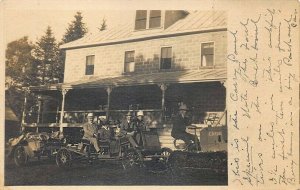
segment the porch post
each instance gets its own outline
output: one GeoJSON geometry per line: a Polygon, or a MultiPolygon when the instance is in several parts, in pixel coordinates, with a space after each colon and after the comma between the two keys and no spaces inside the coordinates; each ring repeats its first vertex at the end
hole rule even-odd
{"type": "Polygon", "coordinates": [[[65,99],[65,95],[67,94],[68,90],[66,89],[62,89],[61,93],[62,91],[62,101],[61,108],[60,119],[60,123],[59,121],[60,125],[60,132],[63,132],[63,125],[62,127],[64,113],[65,99]]]}
{"type": "MultiPolygon", "coordinates": [[[[225,105],[225,111],[224,109],[225,114],[224,112],[225,119],[225,123],[227,127],[227,106],[225,102],[226,107],[225,105]]],[[[220,82],[224,87],[226,92],[227,88],[227,83],[225,79],[224,81],[220,81],[220,82]]],[[[226,103],[226,98],[225,101],[226,103]]]]}
{"type": "Polygon", "coordinates": [[[41,95],[38,95],[38,110],[37,119],[37,123],[40,123],[41,111],[42,107],[41,109],[42,105],[42,99],[41,95]]]}
{"type": "Polygon", "coordinates": [[[109,119],[109,115],[110,105],[110,96],[113,88],[112,87],[108,87],[106,88],[107,96],[107,108],[106,115],[107,119],[109,119]]]}
{"type": "Polygon", "coordinates": [[[28,88],[26,88],[25,91],[24,101],[23,108],[22,116],[21,127],[21,131],[24,131],[25,127],[24,125],[25,125],[26,110],[27,102],[27,98],[29,91],[28,93],[28,88]]]}
{"type": "Polygon", "coordinates": [[[165,113],[165,93],[167,89],[168,85],[166,84],[160,84],[159,86],[162,92],[162,100],[161,100],[162,114],[161,112],[162,119],[164,119],[165,113]]]}

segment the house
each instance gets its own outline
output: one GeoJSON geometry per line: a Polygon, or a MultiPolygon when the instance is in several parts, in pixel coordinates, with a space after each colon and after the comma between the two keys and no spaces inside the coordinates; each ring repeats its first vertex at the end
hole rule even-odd
{"type": "Polygon", "coordinates": [[[227,19],[226,12],[222,11],[148,10],[136,10],[135,18],[121,26],[103,31],[96,34],[91,34],[72,42],[62,45],[61,48],[66,50],[66,55],[64,79],[64,83],[50,86],[29,87],[30,91],[43,96],[43,113],[38,113],[39,122],[48,123],[47,127],[51,126],[55,127],[59,126],[61,130],[66,130],[83,122],[87,112],[93,112],[97,115],[106,115],[113,119],[120,119],[124,113],[130,111],[143,110],[149,125],[154,128],[171,128],[172,117],[176,112],[180,103],[186,104],[191,110],[191,117],[196,124],[204,124],[217,121],[217,124],[226,126],[226,118],[223,113],[226,109],[226,90],[225,86],[227,71],[226,64],[227,42],[227,19]]]}

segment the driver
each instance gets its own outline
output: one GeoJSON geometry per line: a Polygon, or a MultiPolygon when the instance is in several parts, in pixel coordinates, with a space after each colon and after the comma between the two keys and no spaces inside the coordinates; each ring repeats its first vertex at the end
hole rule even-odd
{"type": "Polygon", "coordinates": [[[100,150],[97,139],[98,132],[98,128],[97,124],[94,123],[94,117],[93,113],[89,113],[87,116],[87,122],[83,124],[83,126],[84,134],[83,139],[89,140],[93,145],[97,152],[98,154],[100,151],[100,150]]]}
{"type": "Polygon", "coordinates": [[[184,141],[186,145],[188,145],[193,142],[199,147],[200,147],[200,143],[197,136],[186,132],[186,126],[190,125],[189,124],[188,119],[186,116],[187,111],[188,111],[187,107],[185,104],[181,104],[179,108],[179,112],[176,116],[173,122],[173,127],[171,132],[171,136],[176,139],[180,139],[184,141]]]}

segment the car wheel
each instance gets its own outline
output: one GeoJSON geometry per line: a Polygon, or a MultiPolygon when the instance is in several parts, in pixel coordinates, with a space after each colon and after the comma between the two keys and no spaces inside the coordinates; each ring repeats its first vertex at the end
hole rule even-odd
{"type": "Polygon", "coordinates": [[[126,149],[123,155],[122,162],[123,168],[126,170],[141,167],[143,166],[143,158],[141,152],[135,149],[126,149]]]}
{"type": "Polygon", "coordinates": [[[71,152],[66,149],[61,149],[57,152],[56,159],[56,163],[58,167],[64,168],[71,167],[72,163],[72,157],[71,152]]]}
{"type": "Polygon", "coordinates": [[[17,167],[18,165],[18,167],[25,166],[28,162],[29,156],[27,154],[24,147],[23,146],[20,146],[16,147],[16,148],[14,152],[14,161],[17,167]]]}

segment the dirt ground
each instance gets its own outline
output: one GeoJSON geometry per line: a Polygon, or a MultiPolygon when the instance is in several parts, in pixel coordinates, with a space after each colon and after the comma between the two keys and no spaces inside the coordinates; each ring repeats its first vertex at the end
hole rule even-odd
{"type": "Polygon", "coordinates": [[[110,161],[102,162],[96,162],[91,165],[84,163],[79,163],[73,164],[72,168],[68,169],[62,169],[57,167],[54,160],[43,159],[39,161],[37,160],[31,160],[28,166],[19,168],[14,165],[13,162],[6,159],[5,170],[5,186],[38,185],[227,185],[227,176],[224,175],[208,174],[196,169],[186,168],[175,171],[171,170],[161,173],[154,173],[149,171],[149,167],[143,168],[138,168],[133,171],[124,171],[120,162],[114,162],[110,161]]]}

